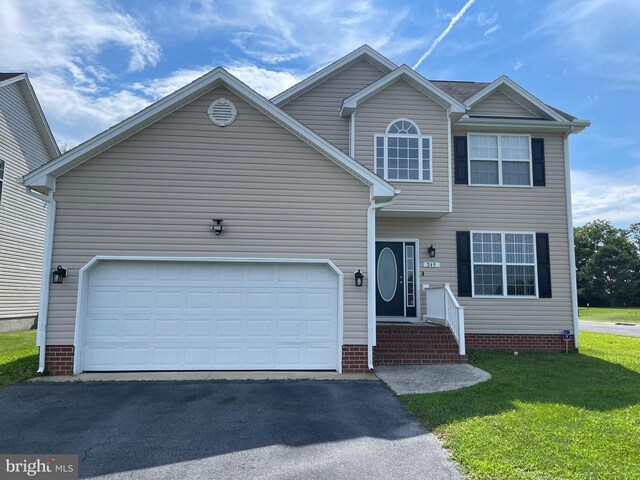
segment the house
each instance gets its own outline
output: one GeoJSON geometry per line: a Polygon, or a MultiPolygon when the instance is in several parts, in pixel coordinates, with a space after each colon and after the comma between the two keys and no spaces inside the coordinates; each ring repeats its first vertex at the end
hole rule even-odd
{"type": "Polygon", "coordinates": [[[23,184],[49,198],[44,284],[39,335],[40,369],[53,373],[136,370],[333,370],[358,373],[382,364],[462,362],[468,349],[564,350],[563,332],[577,333],[576,294],[571,222],[568,137],[590,125],[542,102],[505,76],[491,83],[429,81],[406,66],[399,66],[365,45],[268,101],[220,67],[25,176],[23,184]]]}
{"type": "Polygon", "coordinates": [[[39,167],[59,155],[59,150],[49,128],[27,75],[22,73],[0,73],[0,331],[27,329],[33,327],[38,311],[46,217],[46,203],[28,194],[24,187],[16,183],[16,179],[39,167]]]}

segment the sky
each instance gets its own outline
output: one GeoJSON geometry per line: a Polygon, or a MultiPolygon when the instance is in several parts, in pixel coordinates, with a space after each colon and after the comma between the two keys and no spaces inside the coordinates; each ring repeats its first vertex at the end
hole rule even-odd
{"type": "Polygon", "coordinates": [[[581,118],[592,120],[592,127],[571,138],[572,181],[574,221],[577,226],[600,217],[622,227],[640,221],[640,0],[417,0],[413,1],[335,0],[294,1],[276,0],[99,0],[0,0],[0,71],[28,73],[58,143],[71,148],[220,65],[269,98],[366,42],[399,65],[405,63],[429,79],[492,81],[504,73],[545,102],[581,118]]]}

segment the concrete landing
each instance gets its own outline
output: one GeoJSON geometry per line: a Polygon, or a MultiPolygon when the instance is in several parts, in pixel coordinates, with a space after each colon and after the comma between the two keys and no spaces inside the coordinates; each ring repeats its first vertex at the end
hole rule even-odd
{"type": "Polygon", "coordinates": [[[468,364],[454,364],[450,365],[418,365],[384,366],[376,367],[375,374],[382,380],[397,394],[417,394],[453,390],[470,386],[489,380],[492,376],[483,370],[468,364]]]}

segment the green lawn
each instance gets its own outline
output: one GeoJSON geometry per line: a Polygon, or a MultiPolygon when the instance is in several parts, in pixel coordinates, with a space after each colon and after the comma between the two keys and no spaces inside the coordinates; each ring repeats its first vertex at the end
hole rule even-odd
{"type": "Polygon", "coordinates": [[[471,478],[494,479],[640,479],[640,338],[583,332],[580,336],[580,354],[562,354],[522,353],[518,356],[492,352],[471,352],[470,359],[473,364],[491,373],[493,378],[487,382],[462,390],[424,395],[407,395],[401,397],[407,408],[420,418],[444,443],[460,466],[471,478]]]}
{"type": "Polygon", "coordinates": [[[623,323],[640,324],[640,308],[592,308],[581,307],[579,310],[579,316],[581,320],[584,320],[598,322],[617,323],[619,322],[623,323]]]}
{"type": "Polygon", "coordinates": [[[26,331],[0,333],[0,389],[36,376],[38,361],[38,349],[35,344],[36,330],[28,330],[26,331]]]}

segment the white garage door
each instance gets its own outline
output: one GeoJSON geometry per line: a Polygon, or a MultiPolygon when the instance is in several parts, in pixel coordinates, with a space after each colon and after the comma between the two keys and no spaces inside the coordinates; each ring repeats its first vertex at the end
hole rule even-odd
{"type": "Polygon", "coordinates": [[[337,369],[338,349],[338,275],[324,264],[215,263],[191,262],[103,261],[89,271],[82,355],[82,370],[90,371],[163,370],[337,369]]]}

